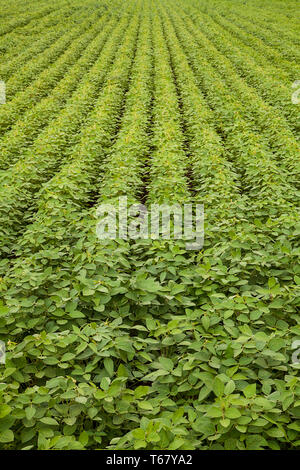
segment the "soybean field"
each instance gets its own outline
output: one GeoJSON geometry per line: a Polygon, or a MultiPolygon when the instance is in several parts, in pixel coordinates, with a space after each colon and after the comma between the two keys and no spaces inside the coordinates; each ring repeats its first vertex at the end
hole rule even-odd
{"type": "Polygon", "coordinates": [[[299,3],[295,0],[17,0],[10,2],[0,0],[0,449],[65,450],[293,450],[300,449],[300,265],[299,176],[300,44],[299,3]],[[188,250],[184,239],[157,237],[98,237],[98,206],[108,204],[112,213],[120,207],[120,197],[136,207],[200,205],[204,206],[204,244],[198,249],[188,250]]]}

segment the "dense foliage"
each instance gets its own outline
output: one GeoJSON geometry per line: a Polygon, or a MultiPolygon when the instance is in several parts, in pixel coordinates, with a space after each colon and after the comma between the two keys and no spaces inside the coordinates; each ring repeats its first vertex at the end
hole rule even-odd
{"type": "Polygon", "coordinates": [[[299,244],[299,108],[291,99],[293,82],[300,78],[297,8],[296,0],[93,0],[15,1],[13,5],[0,0],[0,80],[6,81],[7,101],[0,109],[0,338],[6,345],[6,364],[0,364],[0,449],[300,449],[300,363],[291,357],[300,339],[299,296],[300,287],[299,244]],[[183,240],[98,240],[96,209],[102,201],[117,205],[119,196],[127,196],[130,203],[202,203],[205,207],[205,244],[202,250],[187,251],[183,240]]]}

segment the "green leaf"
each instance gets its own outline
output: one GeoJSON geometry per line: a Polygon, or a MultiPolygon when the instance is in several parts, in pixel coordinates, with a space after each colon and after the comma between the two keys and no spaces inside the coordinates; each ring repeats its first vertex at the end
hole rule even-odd
{"type": "Polygon", "coordinates": [[[215,406],[210,406],[207,412],[207,416],[214,418],[222,417],[223,416],[222,409],[219,408],[215,406]]]}
{"type": "Polygon", "coordinates": [[[247,386],[243,389],[243,392],[246,398],[251,398],[255,396],[256,394],[256,384],[251,384],[247,386]]]}
{"type": "Polygon", "coordinates": [[[149,386],[139,386],[135,389],[134,394],[135,398],[139,399],[140,398],[148,394],[149,386]]]}
{"type": "Polygon", "coordinates": [[[112,359],[110,358],[105,358],[104,361],[104,366],[106,370],[111,378],[114,372],[114,364],[112,359]]]}
{"type": "Polygon", "coordinates": [[[230,380],[225,386],[224,390],[224,394],[227,395],[233,394],[232,393],[235,389],[235,384],[233,380],[230,380]]]}
{"type": "Polygon", "coordinates": [[[1,404],[3,405],[0,405],[0,419],[4,418],[7,415],[12,411],[12,409],[9,405],[5,404],[1,404]]]}
{"type": "Polygon", "coordinates": [[[159,360],[160,363],[165,370],[170,371],[173,369],[174,365],[173,361],[171,359],[163,357],[160,357],[159,360]]]}
{"type": "Polygon", "coordinates": [[[137,288],[141,290],[149,292],[154,292],[152,293],[158,292],[161,288],[160,284],[156,281],[150,278],[146,279],[142,279],[137,281],[136,284],[137,288]]]}
{"type": "Polygon", "coordinates": [[[7,315],[9,311],[9,308],[4,306],[0,306],[0,317],[3,316],[7,315]]]}
{"type": "Polygon", "coordinates": [[[296,275],[295,274],[294,279],[295,283],[298,285],[300,285],[300,277],[296,275]]]}
{"type": "Polygon", "coordinates": [[[285,347],[285,341],[283,339],[279,338],[274,338],[270,340],[269,345],[268,345],[271,350],[276,352],[280,350],[280,349],[285,347]]]}
{"type": "Polygon", "coordinates": [[[230,419],[222,419],[221,421],[220,419],[220,424],[225,428],[227,428],[230,424],[230,419]]]}
{"type": "Polygon", "coordinates": [[[90,289],[86,288],[84,288],[82,292],[83,296],[90,296],[94,295],[95,291],[95,290],[90,289]]]}
{"type": "Polygon", "coordinates": [[[268,445],[267,442],[262,436],[256,434],[254,435],[250,435],[246,437],[246,448],[249,450],[259,450],[268,445]]]}
{"type": "Polygon", "coordinates": [[[193,424],[192,422],[192,427],[196,432],[200,432],[202,434],[206,437],[214,434],[215,432],[215,427],[212,421],[208,418],[203,416],[204,417],[198,418],[193,424]]]}
{"type": "Polygon", "coordinates": [[[203,326],[206,331],[209,329],[210,324],[210,320],[209,316],[205,315],[203,317],[202,315],[201,321],[203,326]]]}
{"type": "Polygon", "coordinates": [[[225,389],[224,384],[221,379],[220,380],[217,376],[214,380],[213,385],[213,391],[217,397],[219,397],[223,396],[224,390],[225,389]]]}
{"type": "Polygon", "coordinates": [[[79,440],[82,445],[85,446],[88,444],[89,438],[88,433],[86,431],[82,431],[80,435],[79,436],[79,440]]]}
{"type": "Polygon", "coordinates": [[[276,279],[274,278],[270,278],[268,281],[268,285],[269,289],[272,289],[276,284],[276,279]]]}
{"type": "Polygon", "coordinates": [[[145,438],[145,431],[143,429],[139,428],[138,429],[134,429],[132,432],[132,436],[133,435],[135,439],[144,440],[145,438]]]}
{"type": "Polygon", "coordinates": [[[31,420],[34,416],[36,412],[36,409],[34,407],[30,406],[25,409],[26,418],[29,420],[31,420]]]}
{"type": "Polygon", "coordinates": [[[143,401],[138,403],[139,408],[144,409],[142,410],[147,410],[152,411],[153,409],[153,408],[152,404],[148,401],[143,401]]]}
{"type": "Polygon", "coordinates": [[[105,391],[107,391],[110,385],[111,381],[108,377],[103,377],[100,384],[101,388],[105,391]]]}
{"type": "Polygon", "coordinates": [[[6,430],[0,433],[0,442],[4,443],[8,443],[14,441],[14,435],[13,431],[9,430],[6,430]]]}
{"type": "Polygon", "coordinates": [[[58,423],[54,418],[48,417],[44,417],[40,419],[41,422],[48,425],[58,425],[58,423]]]}
{"type": "Polygon", "coordinates": [[[230,419],[235,419],[240,417],[241,416],[241,412],[236,408],[230,407],[232,408],[228,408],[225,412],[225,416],[230,419]]]}

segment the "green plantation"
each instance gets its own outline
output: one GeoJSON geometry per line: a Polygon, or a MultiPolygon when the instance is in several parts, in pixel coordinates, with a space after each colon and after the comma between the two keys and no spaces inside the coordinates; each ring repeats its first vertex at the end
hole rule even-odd
{"type": "Polygon", "coordinates": [[[7,352],[0,364],[0,449],[67,450],[95,449],[198,450],[300,450],[300,327],[299,114],[300,62],[298,5],[296,0],[39,0],[0,2],[0,80],[5,83],[6,102],[0,105],[0,338],[7,352]],[[183,239],[98,239],[96,231],[98,206],[106,202],[117,208],[119,199],[126,196],[131,204],[203,204],[205,209],[205,241],[201,250],[187,250],[183,239]]]}

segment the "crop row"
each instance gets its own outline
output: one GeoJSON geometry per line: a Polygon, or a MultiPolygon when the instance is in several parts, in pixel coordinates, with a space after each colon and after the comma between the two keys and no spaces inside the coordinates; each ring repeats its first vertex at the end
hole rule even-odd
{"type": "MultiPolygon", "coordinates": [[[[252,160],[258,148],[255,134],[246,132],[247,126],[244,120],[240,123],[234,106],[230,112],[229,97],[223,89],[223,95],[219,95],[222,89],[220,84],[215,80],[208,81],[207,75],[204,89],[207,102],[216,106],[213,96],[218,100],[221,98],[223,114],[219,115],[226,128],[222,126],[222,134],[229,133],[230,145],[224,140],[225,150],[213,127],[215,125],[219,126],[216,114],[207,108],[207,104],[198,87],[197,68],[191,69],[183,48],[176,35],[170,20],[164,14],[164,22],[172,55],[178,86],[181,94],[184,114],[188,131],[189,145],[192,157],[191,162],[194,184],[198,201],[204,202],[207,214],[206,237],[208,246],[211,236],[215,244],[219,237],[224,246],[230,247],[230,234],[231,227],[235,227],[237,233],[241,233],[241,238],[256,240],[260,240],[261,246],[269,246],[270,226],[265,227],[265,233],[259,233],[256,223],[261,216],[264,221],[266,210],[260,212],[259,208],[265,196],[253,195],[255,188],[240,195],[240,175],[235,173],[235,167],[224,159],[224,151],[231,152],[237,151],[239,156],[237,160],[233,160],[237,168],[245,160],[247,178],[250,184],[255,183],[260,190],[266,191],[267,187],[271,182],[271,173],[263,179],[263,174],[250,176],[251,172],[255,173],[255,165],[261,169],[265,165],[272,165],[271,161],[263,161],[252,160]],[[235,130],[230,128],[225,120],[225,116],[230,117],[239,131],[244,130],[245,140],[240,149],[236,150],[240,143],[235,130]],[[254,151],[247,154],[245,150],[246,144],[254,145],[254,151]],[[217,219],[220,233],[214,229],[217,219]]],[[[281,232],[283,237],[286,230],[293,236],[297,219],[296,210],[285,203],[285,206],[277,207],[277,213],[279,217],[279,224],[275,229],[281,232]]],[[[277,203],[276,194],[269,191],[267,198],[267,214],[271,215],[277,203]]],[[[189,41],[188,36],[185,32],[185,44],[191,51],[195,49],[189,41]]],[[[197,62],[203,71],[209,69],[197,58],[197,62]]],[[[275,259],[274,247],[270,246],[270,259],[275,259]]],[[[295,199],[291,202],[296,203],[295,199]]]]}
{"type": "MultiPolygon", "coordinates": [[[[296,32],[298,24],[296,15],[292,12],[286,3],[284,11],[281,4],[275,5],[272,1],[272,6],[265,4],[264,7],[259,9],[259,15],[255,14],[255,22],[258,24],[262,24],[263,28],[274,27],[270,30],[274,31],[276,29],[277,34],[280,36],[282,33],[287,34],[290,32],[296,32]],[[279,22],[276,20],[279,19],[279,22]]],[[[247,10],[240,8],[237,4],[235,9],[231,10],[232,13],[236,12],[243,18],[247,19],[247,20],[251,19],[253,22],[253,16],[257,11],[249,5],[247,10]]]]}
{"type": "MultiPolygon", "coordinates": [[[[298,55],[297,46],[297,34],[291,34],[291,22],[286,22],[285,27],[280,29],[277,21],[276,26],[276,32],[270,31],[265,22],[263,26],[259,26],[259,19],[256,15],[255,22],[245,16],[245,12],[240,9],[233,11],[232,10],[225,15],[222,15],[222,10],[211,8],[209,11],[210,16],[219,21],[223,22],[222,16],[226,16],[225,22],[229,28],[233,28],[234,31],[236,26],[239,30],[238,34],[243,35],[244,32],[249,38],[250,42],[252,41],[258,45],[263,43],[266,45],[267,51],[271,49],[278,49],[284,57],[285,56],[290,60],[294,60],[298,55]],[[227,21],[227,17],[231,23],[231,24],[227,21]]],[[[266,23],[270,25],[270,22],[266,23]]]]}
{"type": "MultiPolygon", "coordinates": [[[[145,361],[156,358],[150,373],[143,375],[143,383],[149,380],[153,383],[148,395],[149,419],[155,417],[156,424],[171,415],[173,405],[182,406],[192,424],[188,439],[194,431],[209,440],[217,433],[215,448],[240,446],[239,437],[250,430],[257,434],[259,421],[250,426],[244,426],[247,421],[243,400],[224,397],[223,401],[212,396],[210,381],[217,373],[226,383],[229,375],[235,383],[241,378],[254,386],[257,403],[271,403],[273,388],[258,385],[262,367],[267,370],[275,356],[266,359],[267,353],[252,342],[250,351],[238,342],[251,346],[246,338],[260,337],[264,340],[278,328],[272,339],[279,344],[279,338],[290,345],[293,336],[287,325],[296,333],[296,294],[293,279],[297,264],[297,251],[286,242],[286,234],[295,239],[292,219],[287,226],[270,221],[264,226],[259,219],[265,217],[252,207],[254,199],[251,194],[240,196],[236,187],[234,170],[225,173],[232,188],[232,202],[226,190],[214,185],[214,179],[201,193],[198,167],[206,171],[200,136],[206,120],[212,124],[216,119],[215,110],[205,112],[205,106],[195,80],[198,74],[194,67],[194,76],[188,62],[194,65],[190,55],[184,59],[184,49],[196,50],[184,27],[181,43],[178,35],[180,13],[174,22],[175,28],[172,34],[172,23],[160,8],[160,13],[170,54],[188,137],[194,188],[199,190],[199,200],[207,202],[209,219],[205,232],[207,240],[204,253],[186,253],[182,244],[164,242],[150,243],[139,241],[131,248],[130,259],[133,270],[130,281],[125,285],[127,293],[116,302],[104,305],[110,319],[119,315],[126,318],[126,323],[139,329],[137,336],[146,342],[150,330],[152,338],[160,338],[160,344],[144,351],[141,361],[134,355],[141,371],[145,371],[145,361]],[[183,334],[187,317],[195,321],[195,337],[191,340],[183,334]],[[173,397],[167,412],[159,407],[159,393],[173,397]],[[280,233],[277,244],[271,237],[274,230],[280,233]],[[283,304],[289,312],[288,317],[279,311],[283,304]],[[243,379],[236,370],[244,364],[243,379]],[[227,351],[230,343],[235,345],[232,354],[227,351]],[[159,363],[165,363],[165,373],[160,369],[159,363]],[[276,301],[272,302],[269,295],[276,295],[276,301]],[[283,288],[280,284],[285,279],[286,284],[283,288]],[[278,279],[270,281],[272,274],[278,279]],[[197,350],[193,355],[189,348],[197,350]],[[225,199],[217,200],[218,194],[225,199]],[[264,356],[263,363],[257,358],[264,356]],[[238,410],[232,408],[239,404],[238,410]]],[[[151,447],[152,442],[142,430],[148,429],[142,423],[139,428],[111,442],[111,448],[122,448],[133,445],[137,448],[151,447]]],[[[223,160],[218,168],[215,152],[222,152],[222,146],[210,127],[211,149],[211,162],[207,161],[206,174],[209,178],[209,165],[215,161],[213,177],[222,179],[223,160]]],[[[288,438],[296,445],[296,432],[292,431],[297,413],[295,408],[277,402],[280,412],[288,426],[288,438]]],[[[278,443],[271,437],[277,433],[268,427],[260,429],[254,440],[258,446],[268,445],[277,449],[278,443]]],[[[277,383],[283,386],[287,371],[295,378],[296,371],[289,366],[276,372],[268,371],[265,377],[269,385],[277,383]]],[[[109,281],[104,272],[101,286],[109,288],[109,281]]],[[[97,262],[97,257],[92,256],[85,263],[89,274],[89,263],[97,262]]],[[[206,71],[206,65],[197,55],[200,70],[206,71]]],[[[261,409],[257,408],[259,419],[267,416],[261,409]]],[[[246,436],[247,446],[256,445],[246,436]]],[[[219,99],[219,106],[223,107],[225,99],[219,99]]],[[[225,168],[233,169],[225,160],[225,168]]],[[[136,345],[139,354],[143,347],[136,345]]],[[[214,81],[210,87],[215,90],[214,81]]],[[[164,445],[169,442],[165,436],[164,445]]]]}
{"type": "MultiPolygon", "coordinates": [[[[195,48],[197,43],[194,37],[188,30],[188,21],[179,30],[179,26],[184,22],[179,20],[175,23],[182,42],[183,34],[187,34],[187,38],[191,40],[188,46],[187,41],[184,46],[187,54],[190,58],[200,81],[200,86],[204,87],[210,104],[216,111],[219,117],[216,120],[228,142],[227,144],[228,152],[233,156],[237,151],[241,158],[237,164],[242,164],[240,170],[244,175],[244,179],[246,186],[251,193],[251,197],[257,198],[261,190],[261,196],[269,187],[270,197],[273,193],[273,186],[276,182],[277,197],[282,194],[283,199],[287,198],[293,200],[297,193],[293,187],[287,184],[287,176],[282,167],[278,168],[273,155],[265,139],[263,139],[255,132],[256,127],[248,118],[249,111],[245,109],[242,102],[236,100],[234,95],[230,94],[223,81],[216,73],[212,65],[208,61],[206,57],[195,48]],[[255,182],[256,179],[262,178],[258,187],[255,182]],[[253,159],[252,155],[259,155],[259,157],[253,159]],[[262,183],[263,179],[266,185],[264,189],[262,183]],[[218,103],[223,102],[222,108],[218,103]]],[[[190,28],[196,36],[198,32],[193,28],[190,28]]]]}
{"type": "MultiPolygon", "coordinates": [[[[187,10],[190,11],[193,20],[198,22],[201,21],[201,27],[203,27],[203,32],[210,31],[210,28],[216,35],[216,32],[220,33],[221,37],[225,37],[235,43],[241,48],[241,52],[245,52],[260,65],[266,67],[268,73],[274,72],[274,79],[279,78],[291,81],[298,72],[299,68],[296,63],[285,59],[280,52],[269,47],[261,41],[247,33],[242,29],[235,27],[233,23],[228,20],[219,16],[213,18],[209,15],[202,12],[200,13],[193,1],[187,3],[187,10]]],[[[213,40],[212,32],[209,37],[213,40]]],[[[235,56],[233,53],[232,55],[233,59],[235,56]]]]}
{"type": "MultiPolygon", "coordinates": [[[[234,22],[238,25],[240,29],[243,29],[250,34],[256,39],[260,40],[267,45],[266,47],[276,48],[280,52],[282,56],[287,58],[289,60],[294,61],[299,59],[299,52],[295,42],[297,40],[295,35],[292,41],[288,39],[283,39],[282,37],[274,38],[274,33],[263,27],[260,28],[259,25],[253,25],[253,21],[247,20],[235,15],[234,22]]],[[[288,30],[288,24],[286,29],[288,30]]]]}
{"type": "Polygon", "coordinates": [[[154,38],[154,92],[153,115],[153,139],[152,141],[153,151],[149,162],[150,170],[148,194],[148,202],[161,202],[166,201],[179,202],[188,201],[190,196],[189,193],[187,177],[187,158],[184,149],[184,139],[178,98],[172,70],[170,63],[170,56],[164,38],[162,29],[161,20],[156,14],[153,22],[154,38]]]}
{"type": "Polygon", "coordinates": [[[152,46],[150,34],[150,19],[145,11],[142,20],[137,49],[130,77],[129,89],[127,93],[124,113],[116,139],[101,169],[101,183],[99,189],[99,204],[106,201],[113,205],[120,196],[127,196],[129,203],[138,202],[142,192],[150,149],[149,130],[151,119],[153,69],[152,62],[152,46]]]}
{"type": "Polygon", "coordinates": [[[81,25],[73,28],[54,44],[47,52],[37,59],[40,69],[43,73],[37,75],[36,79],[32,81],[32,78],[38,73],[38,69],[33,64],[25,67],[24,74],[20,73],[18,77],[14,77],[6,82],[7,96],[7,103],[1,107],[0,114],[0,127],[1,133],[4,133],[21,114],[44,96],[46,96],[49,92],[62,77],[69,67],[76,59],[76,54],[80,54],[80,51],[76,53],[76,48],[74,48],[74,42],[79,36],[79,42],[81,36],[91,25],[91,19],[89,16],[81,25]]]}
{"type": "MultiPolygon", "coordinates": [[[[269,31],[270,30],[277,43],[279,39],[280,40],[288,41],[291,43],[297,45],[299,44],[299,40],[298,36],[297,31],[298,26],[296,17],[290,14],[288,18],[287,16],[283,22],[282,20],[282,26],[277,24],[274,15],[266,17],[264,15],[257,17],[255,24],[259,27],[261,31],[265,30],[269,31]]],[[[241,17],[249,21],[249,17],[243,14],[242,13],[241,17]]],[[[274,38],[272,42],[273,44],[274,38]]]]}
{"type": "MultiPolygon", "coordinates": [[[[277,122],[283,121],[281,128],[288,125],[295,131],[298,129],[298,113],[291,101],[291,82],[283,75],[280,81],[280,72],[273,71],[272,74],[267,66],[262,67],[257,65],[249,56],[246,50],[239,44],[236,45],[233,37],[230,42],[226,36],[224,37],[221,30],[210,29],[207,25],[202,28],[208,34],[209,40],[197,30],[197,37],[210,51],[210,57],[215,58],[215,62],[222,71],[220,63],[220,57],[225,58],[226,64],[231,69],[228,74],[228,79],[235,72],[232,68],[232,63],[237,68],[236,75],[239,71],[245,81],[257,91],[272,108],[270,112],[274,114],[274,107],[278,110],[277,117],[275,111],[275,118],[277,122]],[[215,43],[218,50],[213,49],[212,43],[215,43]]],[[[224,76],[226,72],[225,65],[222,63],[224,76]]],[[[240,81],[243,87],[243,80],[240,81]]]]}
{"type": "Polygon", "coordinates": [[[29,13],[27,12],[22,15],[22,13],[16,20],[15,18],[11,21],[9,21],[1,26],[0,31],[0,37],[5,35],[16,29],[27,25],[51,13],[62,5],[56,4],[49,6],[46,2],[46,5],[44,5],[40,8],[37,8],[29,13]]]}
{"type": "Polygon", "coordinates": [[[61,36],[64,34],[66,24],[69,23],[73,15],[73,21],[70,26],[74,25],[74,20],[79,13],[67,7],[56,10],[46,17],[41,20],[34,28],[31,26],[18,35],[22,38],[18,41],[15,40],[15,33],[11,33],[14,39],[8,37],[4,40],[0,40],[0,49],[3,53],[1,59],[0,74],[1,80],[7,81],[14,74],[20,71],[20,67],[24,67],[27,62],[44,51],[61,36]],[[64,21],[62,22],[61,14],[64,14],[64,21]],[[44,33],[47,29],[47,34],[44,33]]]}
{"type": "MultiPolygon", "coordinates": [[[[98,100],[97,95],[103,83],[106,82],[108,73],[113,77],[109,71],[121,38],[129,19],[125,15],[105,45],[96,63],[70,99],[62,112],[39,136],[34,144],[20,160],[8,170],[2,174],[3,185],[0,191],[1,215],[6,222],[2,237],[2,250],[8,251],[7,245],[13,242],[20,231],[23,227],[31,212],[27,213],[29,208],[33,209],[39,198],[32,200],[32,196],[39,190],[41,182],[45,182],[51,178],[62,160],[68,145],[75,145],[77,137],[76,132],[85,119],[92,105],[97,109],[98,100]]],[[[93,129],[93,121],[95,114],[89,115],[83,131],[86,135],[86,142],[93,129]]],[[[104,31],[104,39],[109,30],[109,25],[104,31]]],[[[78,138],[83,138],[80,134],[78,138]]],[[[82,149],[86,145],[82,144],[82,149]]]]}
{"type": "MultiPolygon", "coordinates": [[[[71,241],[77,238],[82,238],[89,227],[85,227],[82,220],[97,178],[99,178],[99,168],[108,154],[118,126],[118,119],[122,106],[125,92],[129,83],[129,75],[136,46],[137,34],[142,46],[144,40],[143,35],[143,28],[139,31],[139,9],[131,20],[111,70],[106,78],[105,84],[97,102],[89,123],[82,133],[81,139],[70,157],[70,163],[63,166],[60,172],[44,186],[39,196],[39,209],[35,216],[34,224],[28,226],[26,231],[19,243],[21,258],[17,259],[10,275],[6,278],[11,288],[18,283],[16,277],[24,280],[19,290],[20,309],[15,319],[11,318],[15,327],[15,320],[20,321],[19,314],[26,317],[28,312],[22,308],[23,298],[28,297],[28,287],[32,289],[32,283],[28,284],[27,274],[33,278],[40,279],[33,290],[35,295],[42,295],[44,280],[47,284],[53,279],[53,289],[56,290],[57,283],[63,282],[60,275],[47,279],[39,276],[40,268],[45,265],[45,261],[48,257],[49,269],[56,271],[55,265],[64,257],[67,270],[60,274],[69,277],[68,259],[71,241]],[[32,257],[32,250],[36,253],[32,257]]],[[[49,314],[53,313],[53,318],[61,317],[61,299],[53,297],[54,303],[49,298],[46,303],[50,300],[49,314]]],[[[40,308],[46,308],[37,302],[37,310],[32,321],[35,325],[48,319],[40,314],[40,308]]],[[[8,302],[14,311],[15,300],[11,298],[8,302]]],[[[123,14],[123,30],[128,21],[123,14]]],[[[94,221],[90,214],[88,218],[89,224],[94,221]]],[[[30,319],[26,325],[32,324],[30,319]]],[[[16,334],[21,330],[15,330],[16,334]]]]}
{"type": "Polygon", "coordinates": [[[197,80],[190,66],[187,58],[179,42],[169,18],[164,12],[160,12],[163,17],[166,39],[170,52],[180,98],[182,103],[182,108],[185,124],[185,133],[187,137],[190,154],[189,164],[192,170],[193,188],[195,200],[204,203],[208,211],[218,200],[218,205],[215,210],[222,210],[227,207],[231,200],[239,197],[238,178],[233,166],[225,157],[225,150],[221,139],[214,127],[214,114],[209,108],[202,93],[199,89],[197,80]]]}
{"type": "Polygon", "coordinates": [[[0,164],[0,169],[4,170],[17,161],[21,152],[26,146],[26,151],[33,140],[47,124],[52,119],[60,112],[83,76],[93,64],[97,58],[110,29],[106,27],[104,32],[109,31],[104,35],[99,33],[106,24],[114,24],[114,21],[109,22],[108,18],[105,14],[98,23],[84,35],[73,42],[73,46],[70,52],[74,65],[70,64],[70,67],[65,74],[62,79],[46,97],[33,106],[18,119],[14,123],[11,129],[5,133],[0,144],[0,151],[2,156],[0,164]]]}
{"type": "MultiPolygon", "coordinates": [[[[287,123],[280,112],[278,113],[271,105],[264,102],[261,97],[256,94],[255,90],[248,86],[238,75],[232,66],[232,62],[211,45],[202,34],[196,36],[203,48],[204,46],[211,63],[215,66],[218,72],[231,89],[247,109],[247,118],[253,117],[261,133],[266,137],[280,164],[291,172],[291,179],[297,180],[297,175],[299,171],[299,160],[298,143],[295,138],[287,123]]],[[[297,111],[294,105],[288,103],[287,109],[294,111],[294,121],[297,122],[297,111]]],[[[226,40],[221,37],[220,41],[216,40],[220,49],[224,52],[224,43],[226,46],[226,40]]],[[[255,73],[255,85],[259,75],[255,73]]],[[[245,65],[246,59],[242,58],[241,61],[245,65]]],[[[239,52],[234,55],[237,57],[239,52]]],[[[231,44],[231,53],[233,48],[231,44]]]]}

